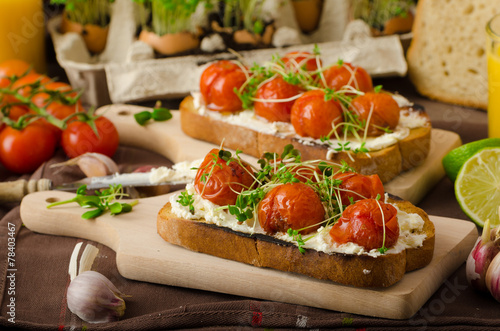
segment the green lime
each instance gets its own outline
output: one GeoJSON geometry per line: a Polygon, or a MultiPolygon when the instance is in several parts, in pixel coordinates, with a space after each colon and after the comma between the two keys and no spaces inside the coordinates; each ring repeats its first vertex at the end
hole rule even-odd
{"type": "Polygon", "coordinates": [[[500,225],[499,213],[500,199],[500,148],[485,148],[476,153],[464,163],[458,174],[455,184],[455,192],[456,198],[465,214],[470,218],[478,225],[483,227],[486,220],[490,220],[491,228],[500,225]]]}
{"type": "Polygon", "coordinates": [[[458,172],[462,166],[469,158],[475,154],[480,150],[487,147],[500,147],[500,138],[488,138],[465,144],[450,151],[442,160],[442,164],[447,175],[453,183],[456,180],[458,172]]]}

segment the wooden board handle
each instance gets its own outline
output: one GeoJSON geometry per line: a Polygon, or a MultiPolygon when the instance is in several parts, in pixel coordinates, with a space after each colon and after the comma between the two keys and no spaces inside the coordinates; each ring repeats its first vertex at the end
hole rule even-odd
{"type": "Polygon", "coordinates": [[[30,193],[41,191],[46,191],[51,189],[51,180],[43,178],[36,180],[35,179],[29,180],[22,179],[14,181],[4,182],[0,182],[0,203],[11,202],[17,202],[21,201],[24,196],[30,193]]]}

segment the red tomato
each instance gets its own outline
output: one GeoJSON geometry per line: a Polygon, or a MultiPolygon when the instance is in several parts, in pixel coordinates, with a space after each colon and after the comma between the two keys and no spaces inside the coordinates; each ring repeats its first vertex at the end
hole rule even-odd
{"type": "Polygon", "coordinates": [[[239,192],[252,186],[254,182],[251,167],[245,163],[243,168],[237,161],[232,161],[228,163],[219,157],[219,149],[212,149],[205,157],[197,172],[194,183],[195,189],[203,198],[208,200],[215,204],[222,206],[229,205],[234,205],[236,201],[239,192]]]}
{"type": "Polygon", "coordinates": [[[295,97],[302,92],[301,88],[286,82],[281,76],[277,76],[277,77],[259,87],[256,93],[255,98],[259,100],[254,102],[255,114],[266,119],[271,122],[290,122],[290,116],[292,107],[295,101],[295,99],[288,101],[273,101],[267,102],[263,100],[283,100],[295,97]]]}
{"type": "Polygon", "coordinates": [[[339,186],[339,196],[343,205],[351,205],[350,197],[353,202],[364,199],[376,199],[378,194],[382,198],[385,192],[383,185],[378,175],[364,175],[352,172],[347,172],[334,175],[334,178],[338,180],[342,180],[342,182],[339,186]]]}
{"type": "Polygon", "coordinates": [[[365,199],[359,201],[345,209],[342,215],[332,228],[329,233],[334,242],[341,244],[352,242],[357,244],[368,250],[380,248],[384,245],[388,248],[392,247],[396,243],[399,236],[399,228],[396,208],[389,204],[373,199],[365,199]],[[384,223],[385,225],[385,244],[384,241],[384,223]]]}
{"type": "Polygon", "coordinates": [[[357,97],[352,100],[350,109],[359,116],[359,119],[366,121],[368,133],[369,136],[377,136],[384,133],[383,128],[393,130],[399,122],[400,114],[400,108],[396,101],[389,95],[384,93],[366,93],[357,97]]]}
{"type": "Polygon", "coordinates": [[[332,99],[325,101],[325,93],[321,90],[312,90],[305,93],[294,102],[291,112],[291,122],[297,134],[306,137],[311,137],[317,139],[328,136],[338,124],[342,123],[343,119],[343,112],[340,104],[332,99]]]}
{"type": "Polygon", "coordinates": [[[222,60],[212,64],[203,71],[200,80],[200,91],[207,107],[212,110],[223,112],[234,112],[242,110],[242,103],[237,94],[234,93],[234,88],[239,89],[245,82],[247,80],[247,76],[240,66],[230,61],[222,60]]]}
{"type": "Polygon", "coordinates": [[[30,65],[26,62],[22,60],[14,59],[10,59],[12,60],[7,60],[0,63],[0,88],[5,88],[10,84],[10,80],[5,77],[10,77],[15,75],[20,76],[27,72],[30,68],[30,65]]]}
{"type": "Polygon", "coordinates": [[[285,232],[290,228],[294,230],[298,230],[302,234],[307,234],[316,230],[324,219],[325,211],[322,203],[317,193],[308,185],[301,183],[287,183],[276,187],[269,191],[260,203],[258,207],[258,213],[259,223],[266,233],[273,234],[277,232],[285,232]]]}
{"type": "Polygon", "coordinates": [[[113,123],[105,117],[101,116],[95,122],[98,133],[98,138],[88,123],[79,121],[74,121],[68,124],[67,128],[63,130],[61,144],[67,156],[73,158],[82,154],[89,152],[99,153],[111,157],[113,156],[117,149],[119,144],[119,135],[113,123]]]}
{"type": "Polygon", "coordinates": [[[9,113],[8,117],[13,120],[16,121],[22,116],[27,114],[29,111],[29,110],[26,106],[20,105],[13,105],[7,108],[9,113]]]}
{"type": "MultiPolygon", "coordinates": [[[[79,100],[73,105],[64,104],[56,100],[49,103],[50,99],[50,95],[45,92],[41,92],[32,96],[31,100],[36,106],[41,107],[45,107],[48,113],[52,115],[61,120],[65,118],[70,115],[83,110],[83,106],[80,100],[79,100]]],[[[54,91],[67,92],[72,90],[72,88],[69,84],[62,82],[52,82],[44,85],[44,89],[54,91]]],[[[77,92],[73,92],[68,95],[70,97],[75,97],[77,94],[77,92]]]]}
{"type": "MultiPolygon", "coordinates": [[[[11,89],[18,89],[19,94],[25,97],[30,97],[32,91],[32,87],[28,85],[38,82],[41,84],[45,84],[49,82],[50,78],[44,75],[39,74],[34,72],[30,72],[30,73],[14,82],[11,89]]],[[[13,96],[8,96],[7,102],[8,101],[14,102],[18,100],[13,96]]]]}
{"type": "MultiPolygon", "coordinates": [[[[315,56],[308,52],[302,51],[293,51],[295,52],[290,52],[284,55],[281,59],[286,68],[290,69],[295,72],[299,72],[299,69],[309,72],[315,72],[318,68],[318,63],[315,56]]],[[[321,65],[321,60],[319,60],[319,64],[321,65]]]]}
{"type": "MultiPolygon", "coordinates": [[[[326,69],[323,73],[327,86],[328,87],[337,91],[341,89],[345,86],[350,86],[354,88],[363,92],[368,92],[373,90],[373,85],[372,80],[370,76],[365,69],[351,65],[350,63],[344,63],[341,65],[336,65],[326,69]]],[[[347,93],[345,94],[349,95],[352,93],[347,93]]]]}
{"type": "Polygon", "coordinates": [[[54,154],[57,143],[56,138],[51,130],[46,125],[36,122],[29,125],[25,128],[21,130],[17,130],[7,126],[0,133],[0,162],[10,171],[21,174],[30,173],[37,169],[40,165],[51,158],[54,154]]]}

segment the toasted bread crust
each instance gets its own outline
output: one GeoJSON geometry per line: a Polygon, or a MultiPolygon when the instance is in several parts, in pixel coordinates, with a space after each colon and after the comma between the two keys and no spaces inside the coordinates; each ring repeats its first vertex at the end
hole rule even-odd
{"type": "Polygon", "coordinates": [[[425,160],[429,152],[431,128],[429,119],[427,126],[411,130],[410,135],[396,144],[377,151],[366,153],[341,152],[332,154],[328,158],[328,149],[325,145],[311,144],[305,145],[295,138],[278,136],[255,131],[251,129],[234,125],[206,116],[200,115],[195,108],[192,97],[188,96],[180,103],[181,127],[184,132],[191,137],[219,145],[223,141],[226,148],[243,150],[246,154],[256,157],[260,157],[266,152],[273,152],[280,153],[286,145],[291,144],[301,153],[303,160],[328,159],[334,162],[346,161],[358,173],[369,175],[377,173],[384,184],[403,172],[419,165],[425,160]]]}
{"type": "Polygon", "coordinates": [[[425,213],[410,203],[392,200],[401,209],[408,212],[417,213],[422,216],[425,222],[424,230],[428,237],[421,248],[408,249],[396,254],[386,254],[376,258],[365,255],[329,254],[309,249],[302,255],[295,245],[277,240],[271,237],[258,234],[250,235],[237,232],[200,221],[187,220],[178,217],[172,212],[170,203],[166,204],[159,212],[157,219],[157,230],[160,236],[168,242],[194,251],[249,264],[259,267],[266,267],[306,275],[314,278],[328,280],[338,283],[359,287],[387,287],[393,285],[403,277],[406,272],[423,267],[431,261],[434,248],[434,226],[425,213]]]}

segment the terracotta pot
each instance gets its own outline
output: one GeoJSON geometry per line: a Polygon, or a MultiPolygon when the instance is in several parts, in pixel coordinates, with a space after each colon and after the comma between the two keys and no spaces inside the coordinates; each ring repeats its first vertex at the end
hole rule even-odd
{"type": "Polygon", "coordinates": [[[313,31],[318,27],[320,20],[323,7],[323,0],[292,0],[292,4],[294,9],[296,20],[301,30],[305,33],[309,33],[313,31]]]}
{"type": "Polygon", "coordinates": [[[142,30],[139,36],[139,40],[144,42],[150,45],[153,49],[162,54],[167,55],[171,55],[194,49],[199,48],[200,41],[198,37],[192,33],[188,32],[182,32],[171,34],[166,34],[162,36],[159,36],[152,32],[146,30],[142,30]]]}
{"type": "Polygon", "coordinates": [[[88,50],[93,53],[98,54],[102,52],[105,48],[107,42],[107,38],[109,30],[109,25],[102,27],[97,25],[89,24],[84,25],[71,21],[64,14],[63,17],[60,29],[62,33],[73,32],[81,35],[86,45],[88,50]]]}
{"type": "Polygon", "coordinates": [[[267,45],[271,44],[273,35],[275,31],[274,24],[270,24],[266,26],[263,34],[261,35],[249,32],[248,30],[238,30],[233,33],[233,38],[236,43],[243,44],[251,44],[255,46],[259,45],[259,44],[263,45],[267,45]]]}

